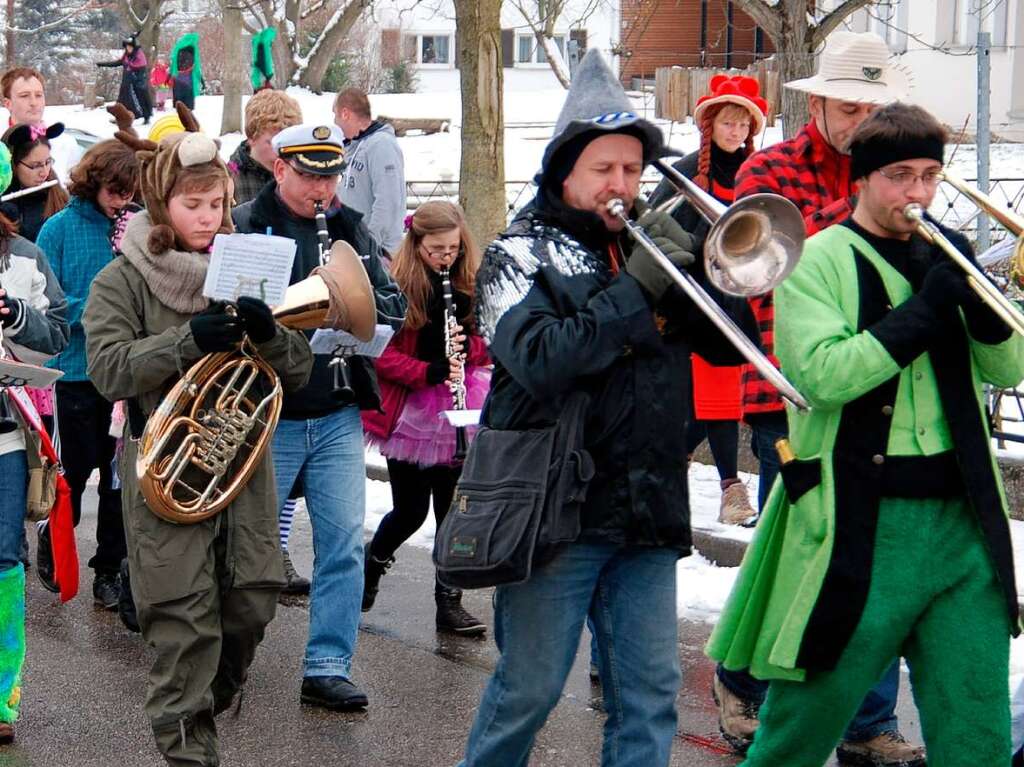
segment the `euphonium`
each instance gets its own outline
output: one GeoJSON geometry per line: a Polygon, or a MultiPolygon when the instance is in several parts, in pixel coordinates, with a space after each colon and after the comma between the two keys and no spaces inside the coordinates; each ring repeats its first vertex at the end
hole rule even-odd
{"type": "MultiPolygon", "coordinates": [[[[151,510],[166,521],[185,524],[200,522],[220,512],[236,497],[262,461],[280,414],[283,393],[277,373],[264,361],[247,337],[236,352],[212,353],[203,357],[175,384],[148,419],[138,447],[136,470],[141,490],[151,510]]],[[[371,339],[377,318],[370,282],[357,254],[346,242],[333,243],[327,263],[314,269],[310,277],[288,288],[284,303],[273,311],[276,320],[286,328],[308,330],[322,327],[345,330],[363,341],[371,339]]]]}

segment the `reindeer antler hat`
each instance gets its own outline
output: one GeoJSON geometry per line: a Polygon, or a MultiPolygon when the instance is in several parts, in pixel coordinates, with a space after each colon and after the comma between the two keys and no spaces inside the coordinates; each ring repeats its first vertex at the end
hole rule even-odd
{"type": "Polygon", "coordinates": [[[226,166],[219,156],[217,141],[200,132],[200,127],[193,114],[182,102],[176,102],[176,111],[186,131],[164,136],[158,143],[139,137],[131,127],[130,112],[122,114],[110,109],[121,129],[114,134],[118,140],[135,150],[140,166],[140,187],[145,206],[153,225],[147,244],[150,254],[159,255],[174,247],[176,239],[167,208],[168,201],[180,173],[185,169],[208,164],[222,172],[225,182],[222,223],[219,232],[230,233],[234,229],[230,215],[231,196],[229,175],[226,166]]]}

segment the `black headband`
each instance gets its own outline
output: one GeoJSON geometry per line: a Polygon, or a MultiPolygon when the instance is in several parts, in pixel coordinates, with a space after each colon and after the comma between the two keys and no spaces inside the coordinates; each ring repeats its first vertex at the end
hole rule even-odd
{"type": "Polygon", "coordinates": [[[944,143],[940,137],[904,137],[897,140],[884,140],[880,138],[864,141],[855,140],[850,146],[851,162],[851,181],[865,177],[874,171],[891,164],[912,159],[931,159],[940,163],[944,163],[944,143]]]}

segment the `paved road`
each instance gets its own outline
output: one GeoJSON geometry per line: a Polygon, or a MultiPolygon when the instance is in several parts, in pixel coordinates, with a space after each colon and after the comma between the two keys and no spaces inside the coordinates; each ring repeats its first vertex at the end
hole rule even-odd
{"type": "MultiPolygon", "coordinates": [[[[432,569],[425,549],[405,549],[386,579],[376,608],[363,618],[354,676],[369,694],[371,705],[364,714],[333,714],[299,705],[298,694],[308,615],[303,599],[282,605],[256,658],[238,718],[228,713],[219,719],[223,764],[268,767],[336,765],[405,767],[456,765],[483,686],[497,656],[493,641],[441,637],[433,629],[432,569]]],[[[0,767],[112,767],[160,766],[141,707],[151,651],[140,639],[123,628],[115,614],[95,610],[91,598],[91,572],[83,566],[93,551],[96,494],[90,487],[79,532],[82,594],[64,607],[28,573],[28,645],[22,717],[18,724],[16,745],[0,750],[0,767]]],[[[680,725],[672,766],[711,767],[736,764],[720,740],[708,691],[714,667],[700,652],[710,627],[681,620],[679,649],[684,671],[684,687],[679,696],[680,725]]],[[[531,767],[563,767],[599,764],[602,719],[599,690],[588,683],[585,646],[579,655],[562,700],[539,737],[531,767]]],[[[312,558],[308,520],[300,513],[292,541],[293,558],[300,570],[309,573],[312,558]]],[[[467,607],[490,621],[490,593],[468,593],[467,607]]],[[[904,693],[901,708],[907,735],[918,735],[916,712],[904,693]]]]}

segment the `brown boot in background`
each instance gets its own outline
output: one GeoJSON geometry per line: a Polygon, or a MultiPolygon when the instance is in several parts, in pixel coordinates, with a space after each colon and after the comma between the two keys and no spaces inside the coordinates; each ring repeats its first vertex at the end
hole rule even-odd
{"type": "Polygon", "coordinates": [[[723,486],[719,518],[719,523],[733,525],[741,525],[748,521],[756,516],[756,512],[752,506],[745,486],[739,479],[723,481],[730,484],[723,486]]]}

